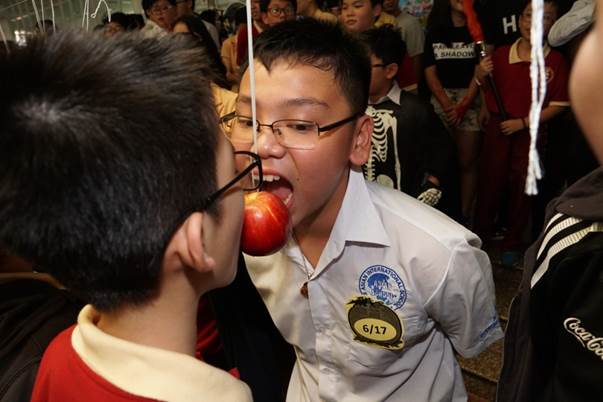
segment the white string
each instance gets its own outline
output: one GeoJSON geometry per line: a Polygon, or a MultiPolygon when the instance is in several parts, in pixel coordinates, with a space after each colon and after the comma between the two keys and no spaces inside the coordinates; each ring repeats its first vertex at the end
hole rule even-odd
{"type": "Polygon", "coordinates": [[[51,12],[53,27],[53,32],[56,32],[56,28],[55,17],[54,7],[53,0],[50,0],[51,8],[51,12]]]}
{"type": "Polygon", "coordinates": [[[85,26],[85,21],[87,13],[87,9],[89,0],[85,0],[85,2],[83,8],[82,24],[82,28],[86,27],[85,26]]]}
{"type": "Polygon", "coordinates": [[[106,2],[105,0],[100,0],[98,3],[94,13],[90,16],[94,19],[95,19],[100,8],[101,4],[104,4],[106,8],[107,12],[108,20],[110,23],[111,19],[111,10],[109,6],[106,2]]]}
{"type": "Polygon", "coordinates": [[[40,0],[41,12],[41,20],[43,25],[42,29],[43,28],[44,33],[46,33],[46,29],[45,18],[44,4],[43,0],[40,0]]]}
{"type": "Polygon", "coordinates": [[[7,39],[4,32],[1,23],[0,25],[0,34],[2,38],[4,45],[6,49],[7,54],[10,54],[10,48],[9,48],[7,39]]]}
{"type": "Polygon", "coordinates": [[[247,22],[248,58],[248,66],[250,77],[250,84],[251,102],[253,130],[253,151],[257,153],[257,124],[256,103],[255,82],[254,59],[253,47],[252,26],[251,0],[246,0],[247,22]]]}
{"type": "Polygon", "coordinates": [[[41,25],[40,18],[35,0],[31,0],[34,10],[36,18],[37,24],[37,26],[40,28],[38,29],[43,29],[43,27],[41,25]]]}
{"type": "Polygon", "coordinates": [[[537,180],[542,179],[542,172],[537,147],[536,148],[540,118],[546,92],[546,77],[543,46],[543,11],[544,9],[543,0],[532,0],[532,10],[530,40],[531,44],[531,63],[530,67],[531,93],[531,104],[529,116],[530,143],[529,154],[529,161],[525,189],[525,193],[529,195],[534,195],[538,193],[537,180]]]}

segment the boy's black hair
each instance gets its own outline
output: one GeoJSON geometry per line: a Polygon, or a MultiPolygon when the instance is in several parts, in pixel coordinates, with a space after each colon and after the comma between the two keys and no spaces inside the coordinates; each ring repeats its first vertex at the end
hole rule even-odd
{"type": "MultiPolygon", "coordinates": [[[[160,0],[142,0],[141,6],[144,11],[146,18],[147,16],[148,19],[149,15],[147,11],[151,9],[154,4],[160,0]]],[[[172,6],[176,6],[176,0],[167,0],[172,6]]]]}
{"type": "Polygon", "coordinates": [[[382,60],[383,63],[387,65],[394,63],[395,64],[400,65],[406,52],[406,47],[399,30],[390,25],[384,25],[377,28],[372,28],[362,33],[360,36],[362,40],[367,46],[373,55],[382,60]]]}
{"type": "Polygon", "coordinates": [[[0,86],[4,94],[0,100],[0,242],[13,253],[31,261],[102,311],[109,311],[124,305],[140,305],[156,296],[164,249],[177,226],[216,189],[216,151],[218,123],[211,92],[203,71],[207,70],[201,51],[184,38],[170,37],[159,40],[128,33],[109,38],[83,32],[66,32],[36,38],[27,46],[0,58],[0,86]]]}
{"type": "MultiPolygon", "coordinates": [[[[532,5],[532,0],[524,0],[521,4],[521,8],[519,9],[518,14],[520,15],[524,12],[527,7],[532,5]]],[[[558,16],[559,16],[560,6],[559,2],[556,0],[543,0],[543,3],[548,3],[553,5],[557,11],[558,16]]]]}
{"type": "Polygon", "coordinates": [[[103,18],[103,25],[105,25],[109,23],[110,22],[115,22],[116,23],[123,27],[124,30],[129,30],[130,21],[129,17],[125,14],[121,12],[116,12],[111,14],[111,21],[109,21],[108,17],[103,18]]]}
{"type": "Polygon", "coordinates": [[[428,17],[426,26],[427,30],[445,29],[452,26],[451,7],[450,0],[434,0],[433,5],[428,17]]]}
{"type": "Polygon", "coordinates": [[[319,21],[313,18],[302,18],[304,19],[285,21],[265,31],[258,37],[254,46],[254,57],[258,60],[269,70],[277,61],[284,61],[292,65],[309,65],[322,70],[331,71],[337,83],[353,112],[364,112],[367,106],[370,81],[370,59],[363,44],[336,24],[319,21]]]}
{"type": "MultiPolygon", "coordinates": [[[[370,0],[371,4],[371,5],[373,8],[377,5],[379,5],[383,6],[383,1],[385,0],[370,0]]],[[[343,0],[338,0],[338,4],[341,6],[343,2],[343,0]]]]}
{"type": "MultiPolygon", "coordinates": [[[[264,13],[268,13],[268,7],[270,3],[271,0],[260,0],[259,7],[260,5],[260,11],[264,13]]],[[[284,0],[289,2],[295,13],[297,12],[297,1],[295,0],[284,0]]]]}

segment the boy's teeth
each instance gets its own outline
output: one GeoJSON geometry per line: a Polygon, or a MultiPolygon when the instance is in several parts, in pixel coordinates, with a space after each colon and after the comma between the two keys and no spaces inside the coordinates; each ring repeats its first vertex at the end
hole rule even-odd
{"type": "Polygon", "coordinates": [[[280,176],[272,175],[264,175],[263,177],[264,181],[269,182],[277,181],[280,180],[280,176]]]}

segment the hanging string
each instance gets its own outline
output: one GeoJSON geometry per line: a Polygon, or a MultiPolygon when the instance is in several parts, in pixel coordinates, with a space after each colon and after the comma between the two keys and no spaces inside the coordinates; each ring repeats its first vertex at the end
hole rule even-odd
{"type": "Polygon", "coordinates": [[[41,15],[42,27],[44,33],[46,33],[45,13],[44,8],[44,4],[43,0],[40,0],[41,11],[41,15]]]}
{"type": "Polygon", "coordinates": [[[43,28],[41,25],[40,17],[37,6],[35,2],[35,0],[31,0],[34,9],[37,25],[40,29],[44,29],[43,28]]]}
{"type": "Polygon", "coordinates": [[[531,105],[529,115],[529,126],[530,136],[529,161],[525,189],[525,193],[529,195],[534,195],[538,193],[537,180],[542,179],[542,171],[537,148],[537,142],[540,118],[546,92],[546,77],[543,44],[543,27],[544,7],[543,0],[532,0],[532,6],[531,29],[530,33],[531,51],[530,79],[531,81],[531,105]]]}
{"type": "Polygon", "coordinates": [[[56,32],[56,29],[55,14],[53,0],[50,0],[51,8],[51,13],[53,28],[53,32],[56,32]]]}
{"type": "Polygon", "coordinates": [[[248,53],[248,66],[250,77],[250,84],[251,102],[253,130],[253,151],[257,153],[257,123],[256,102],[255,79],[254,63],[253,42],[252,28],[253,26],[251,8],[251,0],[246,0],[247,22],[247,31],[248,53]]]}
{"type": "Polygon", "coordinates": [[[106,2],[105,0],[100,0],[98,3],[94,13],[90,16],[94,19],[95,19],[102,3],[103,5],[104,3],[107,13],[109,23],[111,20],[111,10],[109,6],[106,2]]]}
{"type": "Polygon", "coordinates": [[[8,42],[1,24],[0,25],[0,34],[2,38],[4,45],[6,49],[7,54],[10,54],[10,47],[8,46],[8,42]]]}

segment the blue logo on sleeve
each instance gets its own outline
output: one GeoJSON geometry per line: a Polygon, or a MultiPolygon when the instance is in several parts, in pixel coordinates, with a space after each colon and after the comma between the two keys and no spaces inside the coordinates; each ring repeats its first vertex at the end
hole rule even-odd
{"type": "Polygon", "coordinates": [[[359,289],[361,294],[371,296],[377,300],[381,301],[394,309],[398,309],[403,306],[407,297],[407,293],[403,282],[397,273],[393,270],[385,266],[379,265],[374,265],[365,269],[360,276],[359,283],[359,289]]]}

